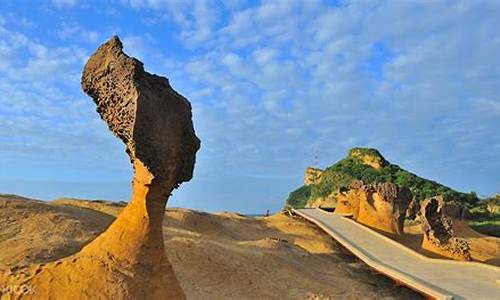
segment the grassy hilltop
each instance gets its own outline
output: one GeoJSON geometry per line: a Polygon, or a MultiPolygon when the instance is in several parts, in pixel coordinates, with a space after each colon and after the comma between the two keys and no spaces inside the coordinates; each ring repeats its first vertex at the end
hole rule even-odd
{"type": "Polygon", "coordinates": [[[420,177],[403,169],[397,165],[390,163],[382,156],[378,150],[370,148],[354,148],[348,151],[348,156],[342,159],[331,166],[324,170],[321,176],[321,181],[317,184],[305,185],[290,193],[289,197],[286,201],[286,205],[296,208],[303,208],[308,202],[318,198],[335,197],[340,189],[348,187],[353,180],[362,180],[365,184],[384,182],[392,182],[398,185],[409,188],[416,196],[418,200],[420,200],[430,196],[443,195],[446,201],[451,201],[469,208],[475,205],[479,199],[474,192],[468,193],[459,192],[437,182],[420,177]]]}

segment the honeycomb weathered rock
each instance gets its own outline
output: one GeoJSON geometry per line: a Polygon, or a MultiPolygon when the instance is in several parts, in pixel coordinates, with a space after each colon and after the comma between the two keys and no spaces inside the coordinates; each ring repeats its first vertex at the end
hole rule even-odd
{"type": "Polygon", "coordinates": [[[412,197],[411,193],[408,189],[389,182],[379,183],[378,184],[366,185],[361,181],[354,181],[348,189],[340,192],[337,198],[337,204],[336,213],[348,213],[352,214],[354,219],[363,224],[391,233],[399,234],[403,233],[404,218],[412,197]]]}
{"type": "Polygon", "coordinates": [[[126,144],[128,153],[132,161],[138,158],[156,178],[169,179],[175,178],[177,184],[191,179],[195,161],[195,154],[201,143],[194,133],[193,125],[191,119],[191,105],[186,99],[171,88],[167,78],[145,72],[142,62],[128,56],[122,51],[123,46],[120,40],[115,36],[103,45],[94,53],[85,66],[82,78],[82,87],[87,94],[92,97],[97,106],[97,111],[106,122],[110,130],[126,144]]]}
{"type": "Polygon", "coordinates": [[[422,246],[425,249],[452,258],[466,260],[471,260],[470,248],[466,240],[458,238],[454,236],[452,220],[444,214],[443,209],[445,207],[445,203],[442,197],[433,197],[425,199],[421,204],[420,213],[420,218],[422,222],[422,228],[424,235],[422,246]]]}

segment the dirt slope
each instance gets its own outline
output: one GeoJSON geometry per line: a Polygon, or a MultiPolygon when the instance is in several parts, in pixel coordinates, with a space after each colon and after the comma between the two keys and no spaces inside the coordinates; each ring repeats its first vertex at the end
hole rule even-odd
{"type": "Polygon", "coordinates": [[[30,200],[25,198],[0,196],[0,250],[0,268],[12,266],[27,265],[31,263],[43,263],[73,254],[103,231],[115,219],[111,216],[91,209],[82,209],[72,206],[59,206],[40,201],[30,200]]]}

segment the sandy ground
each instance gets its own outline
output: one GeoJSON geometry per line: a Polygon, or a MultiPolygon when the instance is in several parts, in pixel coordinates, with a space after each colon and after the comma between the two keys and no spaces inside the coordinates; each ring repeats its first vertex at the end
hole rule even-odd
{"type": "MultiPolygon", "coordinates": [[[[280,214],[265,218],[249,218],[233,213],[210,214],[191,210],[169,208],[165,214],[164,231],[166,249],[170,260],[188,299],[421,299],[419,295],[403,287],[395,286],[392,281],[383,276],[372,273],[366,266],[347,254],[329,237],[312,225],[300,219],[280,214]]],[[[121,208],[118,204],[107,202],[97,202],[63,199],[47,203],[18,197],[0,197],[0,269],[18,269],[29,264],[49,262],[73,254],[107,228],[121,208]]]]}
{"type": "MultiPolygon", "coordinates": [[[[486,235],[477,232],[470,228],[465,221],[453,220],[453,226],[454,232],[457,237],[464,238],[469,243],[472,260],[498,266],[500,266],[500,238],[486,235]]],[[[411,226],[404,226],[405,235],[397,236],[377,231],[388,236],[414,250],[429,257],[436,258],[449,259],[438,254],[425,250],[421,248],[422,240],[422,230],[419,224],[411,226]]]]}

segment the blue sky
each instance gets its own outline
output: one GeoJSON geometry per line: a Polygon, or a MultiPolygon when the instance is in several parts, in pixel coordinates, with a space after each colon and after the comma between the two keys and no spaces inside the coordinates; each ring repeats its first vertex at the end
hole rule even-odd
{"type": "Polygon", "coordinates": [[[64,196],[98,199],[127,200],[130,193],[131,168],[123,146],[107,129],[96,113],[93,102],[80,90],[80,73],[86,60],[99,44],[116,34],[123,40],[126,52],[142,60],[147,70],[168,77],[173,87],[192,101],[195,128],[202,141],[194,178],[175,192],[168,204],[211,211],[226,210],[254,213],[281,208],[289,192],[301,185],[304,170],[318,153],[321,168],[341,159],[351,146],[377,147],[387,159],[419,175],[436,180],[461,191],[477,191],[481,196],[500,192],[500,35],[500,1],[275,1],[117,0],[86,1],[78,0],[30,1],[1,0],[0,7],[0,192],[20,194],[40,199],[52,199],[64,196]]]}

